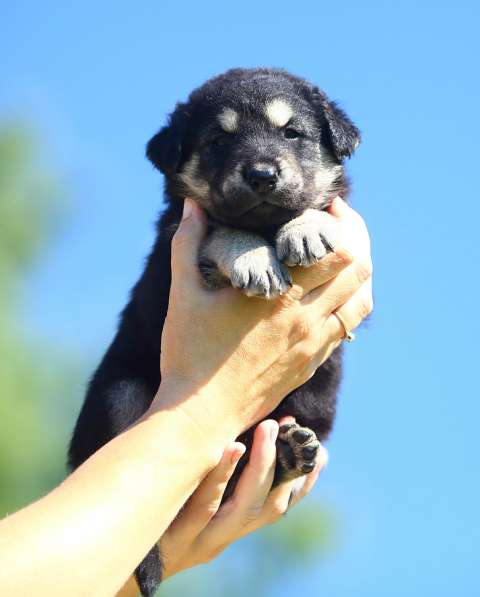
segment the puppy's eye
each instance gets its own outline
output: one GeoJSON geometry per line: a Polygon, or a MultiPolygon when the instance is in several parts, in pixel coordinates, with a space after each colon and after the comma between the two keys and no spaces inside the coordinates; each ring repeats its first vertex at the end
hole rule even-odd
{"type": "Polygon", "coordinates": [[[218,147],[223,146],[231,142],[231,135],[224,134],[220,134],[213,139],[212,138],[211,145],[218,147]]]}
{"type": "Polygon", "coordinates": [[[296,139],[300,137],[301,133],[295,129],[291,127],[288,127],[284,129],[284,134],[285,138],[290,139],[296,139]]]}

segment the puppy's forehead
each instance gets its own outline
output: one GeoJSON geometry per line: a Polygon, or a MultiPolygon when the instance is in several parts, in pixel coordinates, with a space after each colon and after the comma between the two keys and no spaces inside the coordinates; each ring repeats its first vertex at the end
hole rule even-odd
{"type": "Polygon", "coordinates": [[[248,101],[243,98],[227,107],[219,106],[215,112],[215,118],[217,122],[226,133],[235,133],[240,132],[243,126],[253,120],[258,121],[262,121],[270,127],[281,128],[285,127],[295,116],[300,116],[303,111],[297,103],[292,98],[282,97],[265,97],[261,98],[255,97],[248,101]]]}

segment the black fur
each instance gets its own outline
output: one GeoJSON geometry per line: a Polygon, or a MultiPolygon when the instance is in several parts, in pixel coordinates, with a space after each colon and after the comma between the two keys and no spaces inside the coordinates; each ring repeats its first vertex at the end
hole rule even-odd
{"type": "MultiPolygon", "coordinates": [[[[143,273],[132,291],[130,300],[122,313],[117,333],[92,379],[72,437],[69,454],[69,467],[76,468],[100,447],[130,425],[147,410],[160,383],[159,360],[161,332],[167,309],[171,277],[170,266],[171,239],[180,220],[184,197],[194,191],[178,174],[195,151],[200,151],[198,174],[208,182],[209,193],[197,198],[207,211],[213,228],[219,222],[235,225],[239,220],[228,202],[231,197],[220,197],[219,185],[227,179],[238,160],[258,160],[257,147],[263,143],[266,148],[262,158],[277,151],[293,153],[306,186],[303,194],[277,191],[275,213],[281,213],[278,224],[272,226],[272,211],[264,221],[261,215],[241,218],[237,228],[253,229],[271,242],[279,225],[300,213],[308,206],[312,192],[310,181],[318,164],[317,147],[321,147],[323,164],[337,173],[328,189],[322,189],[315,208],[322,209],[338,194],[345,198],[348,194],[348,185],[340,165],[344,158],[351,155],[359,141],[359,132],[343,112],[326,98],[322,91],[303,80],[277,69],[236,69],[213,79],[192,93],[187,103],[178,104],[167,125],[147,145],[147,157],[165,174],[167,208],[157,223],[157,237],[143,273]],[[268,132],[258,119],[258,110],[272,97],[284,97],[299,115],[295,126],[302,129],[301,141],[295,145],[286,142],[279,129],[268,132]],[[223,107],[241,110],[247,124],[244,133],[223,139],[214,136],[220,133],[209,127],[223,107]],[[213,136],[213,145],[204,143],[213,136]]],[[[277,419],[286,415],[294,416],[300,425],[311,428],[322,441],[330,432],[335,414],[336,397],[341,375],[341,355],[338,349],[317,371],[310,381],[287,396],[271,416],[277,419]]],[[[161,566],[158,550],[155,545],[137,570],[136,575],[143,595],[153,595],[161,579],[161,566]]],[[[253,194],[246,191],[244,182],[236,181],[231,188],[237,203],[252,201],[253,194]]],[[[225,498],[229,496],[249,456],[245,456],[227,490],[225,498]]],[[[252,437],[251,429],[239,439],[251,447],[252,437]]],[[[277,469],[276,482],[281,481],[281,470],[277,469]]]]}

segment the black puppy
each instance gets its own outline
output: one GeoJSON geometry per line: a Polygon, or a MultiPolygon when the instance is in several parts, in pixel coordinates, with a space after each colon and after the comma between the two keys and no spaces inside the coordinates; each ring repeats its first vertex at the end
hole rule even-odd
{"type": "MultiPolygon", "coordinates": [[[[69,466],[76,468],[95,451],[131,424],[147,410],[160,383],[159,364],[160,339],[167,308],[171,278],[170,265],[171,238],[180,220],[184,196],[194,197],[209,215],[209,233],[199,256],[199,266],[206,283],[213,289],[230,283],[250,296],[273,298],[287,291],[291,283],[287,266],[310,266],[322,258],[334,245],[330,215],[324,211],[336,195],[347,196],[348,186],[341,162],[353,153],[360,140],[359,132],[345,114],[320,90],[304,80],[277,69],[234,69],[209,81],[192,93],[187,103],[178,104],[167,125],[147,143],[147,156],[165,176],[167,208],[158,222],[158,235],[144,272],[133,289],[130,301],[123,312],[117,334],[93,377],[73,435],[69,455],[69,466]]],[[[341,371],[341,358],[338,349],[317,371],[310,381],[286,397],[272,415],[276,419],[289,414],[296,418],[297,424],[283,426],[279,435],[275,484],[313,471],[319,440],[325,439],[332,426],[341,371]]],[[[154,546],[135,572],[143,596],[152,596],[161,581],[162,569],[158,547],[154,546]]],[[[248,431],[239,440],[251,446],[252,432],[248,431]]],[[[227,491],[229,496],[241,470],[240,466],[227,491]]]]}

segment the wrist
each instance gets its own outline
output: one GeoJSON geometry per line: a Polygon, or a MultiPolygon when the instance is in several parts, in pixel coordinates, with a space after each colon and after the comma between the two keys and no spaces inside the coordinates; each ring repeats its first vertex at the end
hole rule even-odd
{"type": "Polygon", "coordinates": [[[242,431],[241,421],[235,421],[232,411],[229,407],[230,400],[228,395],[222,392],[213,384],[198,388],[190,380],[163,378],[159,388],[148,410],[142,419],[154,419],[164,413],[169,412],[175,416],[184,433],[188,434],[191,442],[205,450],[205,454],[212,468],[218,464],[226,444],[236,438],[242,431]]]}
{"type": "Polygon", "coordinates": [[[245,426],[242,421],[240,416],[236,417],[232,406],[236,401],[228,392],[221,389],[217,383],[210,383],[200,387],[190,380],[167,378],[163,378],[160,387],[150,407],[145,416],[150,416],[156,413],[168,410],[176,411],[192,426],[192,431],[207,449],[212,450],[217,454],[218,450],[222,451],[227,443],[238,436],[245,426]]]}

